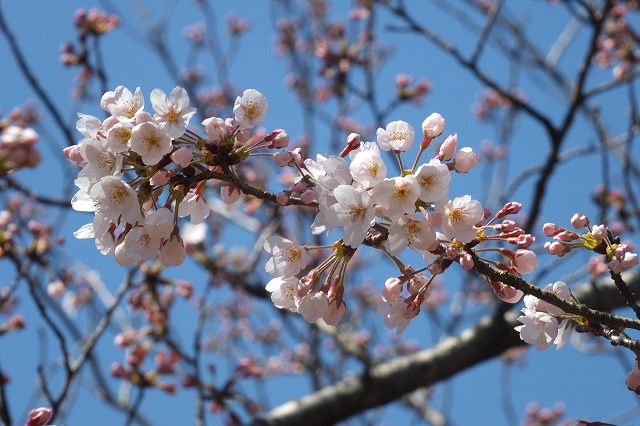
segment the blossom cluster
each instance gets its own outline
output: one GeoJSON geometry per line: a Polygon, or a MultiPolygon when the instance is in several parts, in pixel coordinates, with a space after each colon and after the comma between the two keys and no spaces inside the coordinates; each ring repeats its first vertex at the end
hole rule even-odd
{"type": "MultiPolygon", "coordinates": [[[[327,324],[336,324],[347,309],[343,297],[347,267],[356,250],[364,244],[383,250],[399,268],[400,276],[387,278],[377,311],[384,319],[385,325],[400,334],[420,311],[422,305],[429,295],[433,278],[455,262],[468,269],[475,265],[469,247],[487,241],[503,241],[520,246],[518,250],[487,248],[504,256],[509,263],[493,262],[500,268],[519,274],[531,273],[538,264],[537,256],[526,248],[535,240],[510,220],[497,221],[508,215],[517,213],[521,207],[518,203],[508,203],[490,221],[481,203],[467,195],[451,199],[448,195],[452,172],[467,173],[479,162],[470,147],[457,150],[457,134],[450,135],[442,141],[436,155],[420,165],[420,158],[435,138],[443,133],[445,120],[439,113],[433,113],[422,122],[422,141],[412,167],[406,169],[401,155],[411,148],[416,136],[414,128],[407,122],[395,121],[376,131],[376,141],[362,142],[360,134],[350,134],[340,156],[318,156],[314,159],[304,159],[296,150],[284,152],[280,165],[295,167],[301,175],[287,195],[296,194],[303,200],[311,193],[319,208],[312,226],[312,234],[331,234],[334,229],[341,229],[341,238],[330,246],[317,247],[299,246],[290,240],[273,236],[265,241],[264,248],[271,256],[266,265],[266,271],[274,277],[266,286],[276,307],[298,312],[310,323],[322,318],[327,324]],[[295,276],[307,268],[308,259],[307,250],[331,248],[331,255],[301,278],[295,276]],[[421,254],[428,266],[416,271],[397,257],[407,248],[421,254]],[[397,176],[390,176],[385,151],[397,158],[401,173],[397,176]]],[[[517,297],[509,296],[514,304],[523,295],[516,292],[517,297]]]]}
{"type": "MultiPolygon", "coordinates": [[[[203,193],[208,182],[203,173],[226,166],[248,155],[246,147],[239,153],[232,152],[237,141],[246,142],[251,138],[250,128],[261,122],[267,107],[267,100],[257,91],[249,90],[237,98],[234,109],[235,117],[227,119],[211,117],[203,121],[206,139],[186,130],[196,110],[189,105],[189,97],[185,89],[177,87],[167,96],[160,88],[151,91],[150,100],[154,115],[144,110],[145,102],[140,88],[133,93],[122,85],[102,96],[101,107],[111,115],[104,120],[80,113],[76,128],[85,136],[78,144],[65,149],[65,156],[82,167],[75,182],[79,190],[71,200],[74,210],[95,212],[94,220],[74,233],[77,238],[94,238],[98,249],[104,254],[114,254],[119,265],[128,265],[157,258],[165,266],[181,265],[187,255],[179,230],[179,218],[189,216],[192,223],[199,224],[208,216],[210,210],[203,193]]],[[[236,194],[227,186],[221,190],[222,199],[232,203],[236,194]]],[[[280,143],[287,142],[286,133],[282,133],[280,143]]]]}

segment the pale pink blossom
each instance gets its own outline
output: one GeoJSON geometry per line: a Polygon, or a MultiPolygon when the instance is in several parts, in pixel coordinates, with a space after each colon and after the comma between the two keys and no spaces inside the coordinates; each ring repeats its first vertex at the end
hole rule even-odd
{"type": "Polygon", "coordinates": [[[230,205],[234,204],[239,201],[242,195],[242,191],[237,187],[232,184],[228,183],[222,185],[220,189],[220,195],[222,200],[225,204],[230,205]]]}
{"type": "Polygon", "coordinates": [[[387,174],[387,168],[381,156],[370,150],[357,152],[349,167],[350,173],[354,180],[366,187],[373,187],[384,179],[387,174]]]}
{"type": "Polygon", "coordinates": [[[361,187],[355,188],[349,185],[339,185],[334,189],[333,193],[337,202],[332,207],[337,223],[333,223],[334,226],[343,226],[343,239],[345,244],[353,248],[357,247],[363,242],[368,230],[372,225],[375,219],[375,215],[371,198],[367,192],[361,187]]]}
{"type": "Polygon", "coordinates": [[[271,293],[271,299],[274,304],[274,306],[280,309],[287,309],[297,313],[297,303],[299,299],[298,293],[299,281],[296,277],[275,277],[269,281],[265,287],[267,291],[271,293]]]}
{"type": "Polygon", "coordinates": [[[214,142],[219,140],[226,136],[229,131],[227,126],[225,122],[222,118],[215,117],[211,117],[206,119],[201,123],[204,127],[204,131],[207,136],[209,140],[214,142]]]}
{"type": "Polygon", "coordinates": [[[640,371],[638,366],[638,362],[637,357],[631,371],[627,375],[626,380],[626,384],[629,390],[634,392],[640,396],[640,371]]]}
{"type": "Polygon", "coordinates": [[[558,334],[558,321],[552,316],[543,312],[534,312],[530,315],[523,315],[517,319],[523,324],[514,328],[519,332],[522,340],[529,344],[535,345],[537,350],[541,350],[546,349],[552,345],[558,334]]]}
{"type": "MultiPolygon", "coordinates": [[[[442,199],[436,206],[434,212],[430,212],[428,217],[431,222],[432,215],[436,219],[439,215],[441,231],[450,239],[456,239],[463,243],[471,242],[476,236],[476,230],[475,225],[484,218],[484,211],[482,206],[479,201],[470,199],[472,198],[468,195],[447,201],[442,199]]],[[[432,222],[436,227],[436,224],[432,222]]]]}
{"type": "Polygon", "coordinates": [[[174,88],[168,98],[162,90],[158,89],[154,89],[150,95],[152,106],[155,112],[154,119],[157,124],[163,129],[170,138],[174,139],[178,138],[184,134],[191,118],[195,114],[196,109],[189,106],[189,97],[185,89],[179,86],[174,88]]]}
{"type": "Polygon", "coordinates": [[[147,165],[155,165],[167,154],[171,152],[173,146],[171,139],[168,134],[154,124],[149,122],[135,125],[131,133],[130,143],[131,149],[141,156],[143,163],[147,165]]]}
{"type": "Polygon", "coordinates": [[[508,303],[514,304],[518,302],[523,297],[524,293],[520,290],[516,289],[501,282],[491,282],[492,287],[496,295],[502,300],[508,303]]]}
{"type": "Polygon", "coordinates": [[[343,301],[339,300],[335,300],[330,302],[328,308],[325,312],[323,316],[323,320],[324,320],[326,324],[334,326],[339,322],[346,311],[346,305],[343,301]]]}
{"type": "Polygon", "coordinates": [[[422,125],[422,129],[425,136],[430,138],[434,138],[438,136],[443,132],[445,124],[445,120],[440,114],[436,113],[432,113],[423,121],[422,125]]]}
{"type": "Polygon", "coordinates": [[[252,89],[246,89],[241,96],[236,98],[233,110],[237,124],[246,129],[251,129],[257,124],[262,123],[268,106],[267,100],[259,91],[252,89]]]}
{"type": "Polygon", "coordinates": [[[135,114],[144,109],[144,98],[139,87],[136,89],[134,94],[127,88],[123,86],[118,86],[113,92],[109,91],[104,94],[101,99],[101,107],[110,113],[120,121],[133,121],[135,114]]]}
{"type": "Polygon", "coordinates": [[[115,152],[126,152],[129,148],[129,141],[131,137],[132,133],[133,125],[129,122],[119,122],[111,127],[107,132],[107,146],[115,152]]]}
{"type": "Polygon", "coordinates": [[[402,291],[403,287],[403,283],[399,278],[395,277],[391,277],[386,280],[383,288],[382,293],[383,299],[387,301],[391,301],[396,300],[402,291]]]}
{"type": "Polygon", "coordinates": [[[201,223],[210,213],[210,209],[204,197],[194,192],[189,192],[180,204],[178,209],[180,217],[190,216],[191,223],[196,224],[201,223]]]}
{"type": "Polygon", "coordinates": [[[389,233],[388,237],[389,251],[390,255],[397,255],[408,246],[419,252],[426,250],[436,239],[435,231],[432,225],[422,216],[412,216],[406,215],[402,216],[389,227],[389,233]]]}
{"type": "Polygon", "coordinates": [[[420,165],[414,175],[421,188],[419,198],[425,202],[436,202],[446,197],[448,192],[451,178],[451,174],[447,166],[436,159],[432,159],[429,163],[420,165]]]}
{"type": "Polygon", "coordinates": [[[380,149],[387,151],[391,150],[398,151],[407,151],[411,146],[415,137],[415,132],[413,128],[409,123],[402,121],[393,121],[387,125],[385,129],[379,128],[376,133],[377,137],[377,141],[380,149]]]}
{"type": "Polygon", "coordinates": [[[265,240],[263,247],[265,251],[271,255],[265,266],[266,272],[275,277],[287,277],[295,275],[307,266],[307,253],[305,249],[289,240],[279,236],[272,235],[265,240]]]}
{"type": "MultiPolygon", "coordinates": [[[[541,289],[552,293],[559,298],[563,300],[569,301],[571,297],[571,292],[567,284],[562,281],[556,281],[556,282],[548,284],[541,289]]],[[[564,310],[545,301],[540,299],[535,298],[535,304],[533,305],[535,310],[538,311],[546,312],[553,316],[558,317],[564,312],[564,310]]]]}
{"type": "Polygon", "coordinates": [[[413,214],[416,210],[415,204],[422,189],[413,175],[395,177],[390,179],[385,179],[373,188],[372,195],[373,202],[377,205],[383,215],[393,221],[398,219],[404,214],[413,214]]]}
{"type": "Polygon", "coordinates": [[[478,165],[479,161],[476,154],[472,149],[468,147],[464,147],[457,153],[454,162],[454,168],[457,172],[462,173],[466,173],[478,165]]]}
{"type": "Polygon", "coordinates": [[[118,178],[113,176],[105,176],[90,189],[90,195],[96,204],[99,212],[112,221],[117,222],[119,217],[129,223],[133,224],[142,219],[142,215],[139,202],[136,191],[127,184],[118,178]]]}

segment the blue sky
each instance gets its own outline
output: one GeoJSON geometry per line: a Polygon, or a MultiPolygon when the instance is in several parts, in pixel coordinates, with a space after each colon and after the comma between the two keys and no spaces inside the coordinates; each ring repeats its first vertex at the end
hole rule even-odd
{"type": "MultiPolygon", "coordinates": [[[[623,386],[626,372],[608,347],[604,354],[583,355],[571,347],[559,351],[527,352],[527,367],[514,369],[511,379],[513,406],[520,417],[528,401],[536,401],[545,407],[564,400],[569,417],[604,420],[637,404],[637,398],[623,386]]],[[[470,107],[480,94],[481,84],[460,72],[453,61],[417,37],[386,32],[383,43],[396,46],[396,51],[376,77],[388,91],[388,100],[393,96],[393,77],[401,72],[429,80],[434,87],[424,106],[404,105],[391,118],[408,121],[418,128],[423,119],[435,110],[447,119],[446,133],[458,132],[459,146],[478,148],[484,139],[496,137],[489,126],[480,126],[474,118],[470,107]]],[[[77,70],[63,67],[59,62],[59,45],[75,39],[75,30],[72,26],[73,13],[77,7],[102,6],[102,2],[33,0],[29,2],[3,2],[2,9],[26,56],[27,61],[63,114],[73,124],[76,111],[99,115],[99,95],[92,104],[76,105],[69,95],[77,70]]],[[[264,125],[267,129],[282,127],[297,137],[302,132],[301,115],[284,81],[287,70],[286,59],[274,57],[274,34],[268,1],[241,0],[233,2],[234,13],[251,21],[251,30],[243,37],[230,70],[235,85],[240,89],[251,87],[258,89],[269,99],[270,105],[264,125]]],[[[454,424],[473,424],[480,417],[485,425],[505,423],[500,397],[501,363],[493,360],[461,374],[437,391],[436,401],[451,401],[449,412],[454,424]]],[[[104,61],[107,65],[110,90],[121,84],[133,89],[140,85],[147,99],[152,89],[158,87],[168,92],[175,86],[163,66],[144,43],[130,39],[140,28],[124,25],[103,39],[104,61]]],[[[545,207],[544,220],[566,225],[577,206],[585,206],[584,214],[594,213],[594,207],[589,201],[591,191],[600,180],[599,161],[596,157],[584,157],[572,161],[554,175],[545,207]]],[[[25,315],[32,328],[0,340],[0,367],[26,380],[13,380],[10,389],[15,415],[33,405],[34,375],[21,366],[34,366],[41,352],[24,348],[38,348],[41,343],[36,335],[37,319],[25,315]]],[[[40,149],[46,161],[37,170],[20,172],[16,177],[43,193],[58,197],[64,169],[59,150],[65,143],[43,108],[44,121],[39,130],[41,136],[40,149]]],[[[108,288],[115,289],[124,273],[110,257],[101,256],[90,241],[76,241],[70,233],[92,219],[86,214],[71,213],[60,231],[68,239],[64,250],[85,264],[99,271],[108,288]]],[[[0,110],[5,113],[35,96],[10,56],[6,40],[1,38],[0,50],[3,54],[3,78],[0,82],[0,110]]],[[[521,121],[516,130],[513,162],[509,167],[510,179],[524,167],[542,161],[547,148],[541,149],[540,142],[546,140],[539,129],[521,121]]],[[[561,22],[545,2],[525,0],[521,4],[535,41],[542,46],[548,45],[562,31],[561,22]]],[[[182,36],[182,28],[202,20],[193,1],[179,1],[169,20],[168,42],[180,64],[187,58],[188,47],[182,36]]],[[[175,404],[158,392],[145,400],[143,407],[153,407],[158,424],[182,424],[190,418],[193,394],[181,391],[178,396],[189,414],[174,411],[175,404]]],[[[83,424],[97,415],[106,422],[121,422],[122,417],[95,406],[95,401],[82,390],[68,417],[68,425],[83,424]]],[[[420,11],[435,31],[441,30],[466,52],[474,45],[464,28],[452,26],[449,20],[435,18],[443,13],[437,9],[420,11]]],[[[479,168],[467,175],[454,177],[451,194],[481,196],[485,190],[484,173],[479,168]]],[[[277,379],[272,404],[301,394],[308,384],[289,378],[277,379]]],[[[562,100],[553,100],[523,80],[524,89],[532,103],[549,112],[562,111],[562,100]]],[[[489,55],[481,64],[490,74],[507,77],[508,64],[489,55]]],[[[428,347],[432,340],[425,335],[427,317],[421,317],[406,333],[428,347]]],[[[615,131],[624,131],[624,105],[621,101],[620,106],[613,105],[608,116],[615,131]]],[[[194,267],[171,271],[172,276],[187,276],[194,282],[205,279],[194,267]]],[[[588,136],[582,130],[583,120],[571,133],[569,145],[581,145],[588,136]]],[[[532,180],[528,179],[518,190],[518,202],[530,202],[532,180]]],[[[229,5],[225,2],[215,7],[221,33],[229,5]]],[[[99,346],[105,358],[119,354],[108,339],[99,346]]],[[[570,52],[561,63],[568,72],[574,72],[575,57],[570,52]]],[[[609,77],[609,70],[594,73],[592,83],[609,77]]],[[[391,411],[382,421],[393,425],[396,420],[391,411]]],[[[366,111],[356,111],[357,118],[368,120],[366,111]]],[[[185,325],[194,319],[183,308],[185,325]]],[[[557,273],[568,273],[576,264],[571,264],[557,273]]],[[[332,11],[339,18],[345,13],[345,8],[332,11]]],[[[152,10],[152,20],[162,13],[158,10],[152,10]]],[[[137,18],[127,16],[125,21],[132,24],[137,18]]],[[[378,26],[394,22],[387,17],[378,26]]],[[[578,256],[577,263],[584,262],[584,256],[578,256]]],[[[329,133],[326,129],[320,129],[320,135],[329,133]]],[[[30,309],[25,297],[24,310],[30,309]]]]}

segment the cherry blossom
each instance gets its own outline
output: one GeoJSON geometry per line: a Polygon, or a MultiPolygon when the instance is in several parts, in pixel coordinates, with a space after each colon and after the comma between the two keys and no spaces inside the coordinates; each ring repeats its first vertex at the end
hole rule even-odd
{"type": "Polygon", "coordinates": [[[427,202],[436,202],[446,197],[448,192],[451,178],[451,174],[447,166],[436,159],[432,159],[429,163],[419,166],[414,175],[420,187],[420,200],[427,202]]]}
{"type": "Polygon", "coordinates": [[[265,287],[267,291],[271,293],[271,299],[275,306],[280,309],[287,309],[297,313],[297,303],[299,302],[298,289],[299,285],[297,277],[275,277],[269,281],[265,287]]]}
{"type": "Polygon", "coordinates": [[[163,129],[170,138],[178,138],[183,135],[189,123],[190,119],[195,113],[196,109],[189,106],[189,97],[186,90],[181,87],[175,87],[172,91],[168,98],[162,90],[158,89],[154,89],[150,95],[151,104],[155,112],[154,119],[157,124],[163,129]]]}
{"type": "Polygon", "coordinates": [[[388,239],[389,247],[389,253],[393,255],[397,255],[408,246],[419,252],[426,250],[436,239],[435,231],[432,225],[422,216],[412,216],[406,215],[401,217],[389,227],[389,235],[388,239]]]}
{"type": "Polygon", "coordinates": [[[387,125],[385,129],[379,128],[376,133],[377,137],[377,141],[380,148],[385,151],[393,150],[396,151],[407,151],[411,146],[415,137],[415,132],[412,126],[406,122],[402,121],[393,121],[387,125]]]}
{"type": "MultiPolygon", "coordinates": [[[[435,208],[435,215],[439,216],[440,223],[438,223],[443,233],[448,237],[452,239],[454,238],[463,243],[467,243],[473,240],[476,236],[476,230],[475,225],[483,219],[484,215],[484,211],[480,202],[471,199],[471,196],[467,195],[448,201],[444,200],[438,202],[435,208]]],[[[430,213],[429,217],[430,221],[432,217],[430,213]]]]}
{"type": "Polygon", "coordinates": [[[89,194],[97,206],[97,210],[107,218],[115,222],[121,216],[124,221],[133,224],[142,219],[142,216],[138,199],[137,194],[133,188],[115,176],[106,176],[93,186],[89,194]]]}
{"type": "Polygon", "coordinates": [[[332,206],[336,217],[337,223],[334,225],[343,226],[343,239],[345,244],[353,248],[357,247],[363,242],[368,230],[372,225],[374,221],[375,215],[370,195],[361,187],[355,188],[348,185],[340,185],[334,189],[333,193],[337,203],[332,206]]]}
{"type": "Polygon", "coordinates": [[[558,322],[556,318],[544,312],[535,312],[530,315],[523,315],[517,319],[523,324],[514,328],[520,333],[520,338],[527,343],[534,345],[537,350],[541,350],[546,349],[553,344],[558,334],[558,322]]]}
{"type": "Polygon", "coordinates": [[[372,189],[372,197],[375,204],[380,208],[380,212],[386,217],[393,221],[398,219],[404,214],[413,214],[416,210],[415,204],[420,194],[421,188],[414,176],[410,175],[402,177],[396,177],[384,180],[372,189]]]}
{"type": "Polygon", "coordinates": [[[265,268],[266,272],[275,277],[289,277],[295,275],[307,266],[307,253],[305,249],[295,244],[289,240],[279,236],[269,236],[264,243],[264,250],[268,252],[272,257],[267,262],[265,268]]]}
{"type": "Polygon", "coordinates": [[[155,165],[161,160],[163,156],[171,152],[172,148],[172,141],[168,134],[154,124],[149,122],[145,122],[137,125],[132,129],[130,142],[131,149],[141,156],[145,165],[155,165]]]}
{"type": "Polygon", "coordinates": [[[381,182],[387,176],[387,168],[381,156],[377,154],[372,150],[364,150],[357,153],[349,166],[350,173],[354,180],[366,187],[371,187],[381,182]]]}
{"type": "Polygon", "coordinates": [[[422,125],[422,129],[425,137],[434,138],[438,136],[443,132],[445,124],[445,120],[440,114],[436,113],[432,113],[423,121],[422,125]]]}
{"type": "Polygon", "coordinates": [[[144,99],[141,91],[139,87],[137,87],[134,94],[127,88],[123,86],[119,86],[112,92],[106,92],[101,99],[101,107],[110,113],[120,121],[133,121],[136,114],[144,108],[144,99]]]}
{"type": "Polygon", "coordinates": [[[233,110],[238,125],[246,129],[251,129],[257,124],[262,123],[268,106],[268,103],[266,99],[261,93],[254,89],[246,89],[241,96],[236,98],[233,110]]]}

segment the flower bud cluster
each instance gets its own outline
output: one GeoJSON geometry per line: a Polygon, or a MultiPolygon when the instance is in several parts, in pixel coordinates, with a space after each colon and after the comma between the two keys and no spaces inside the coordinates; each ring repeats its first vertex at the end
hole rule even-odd
{"type": "Polygon", "coordinates": [[[33,168],[38,165],[41,159],[39,152],[35,148],[35,144],[38,139],[38,134],[31,128],[20,122],[12,122],[8,119],[4,120],[0,120],[0,177],[25,167],[33,168]]]}
{"type": "Polygon", "coordinates": [[[576,213],[571,219],[572,226],[577,230],[586,228],[586,232],[581,234],[556,225],[552,223],[547,223],[542,227],[546,236],[553,237],[554,241],[545,243],[544,247],[550,254],[562,257],[574,249],[583,248],[604,256],[604,260],[612,273],[617,274],[638,265],[638,255],[634,252],[632,244],[621,243],[618,237],[613,237],[610,229],[603,224],[591,225],[588,218],[584,214],[576,213]]]}

